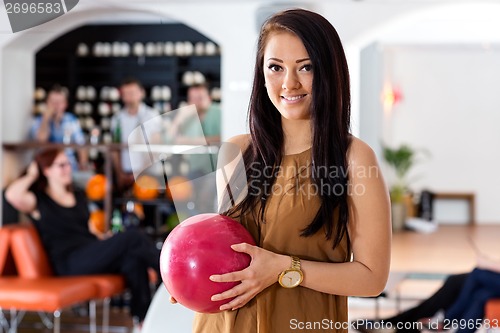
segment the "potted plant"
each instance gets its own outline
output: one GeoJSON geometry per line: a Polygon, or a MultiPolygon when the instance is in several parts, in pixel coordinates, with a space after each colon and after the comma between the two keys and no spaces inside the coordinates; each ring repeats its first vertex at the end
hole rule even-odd
{"type": "Polygon", "coordinates": [[[408,193],[408,185],[407,174],[415,162],[416,151],[408,145],[404,144],[396,148],[391,148],[383,145],[383,156],[388,165],[395,171],[396,179],[394,183],[390,188],[391,207],[393,231],[401,230],[404,226],[406,218],[406,212],[405,197],[408,193]]]}

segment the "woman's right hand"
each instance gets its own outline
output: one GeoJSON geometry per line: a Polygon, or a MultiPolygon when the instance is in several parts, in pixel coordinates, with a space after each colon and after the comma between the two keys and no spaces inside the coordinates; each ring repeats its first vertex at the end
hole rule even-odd
{"type": "Polygon", "coordinates": [[[37,161],[32,161],[28,167],[27,171],[27,175],[34,180],[36,180],[37,179],[39,175],[38,166],[36,162],[37,161]]]}
{"type": "Polygon", "coordinates": [[[170,303],[172,304],[176,304],[177,302],[177,301],[174,297],[170,296],[170,303]]]}

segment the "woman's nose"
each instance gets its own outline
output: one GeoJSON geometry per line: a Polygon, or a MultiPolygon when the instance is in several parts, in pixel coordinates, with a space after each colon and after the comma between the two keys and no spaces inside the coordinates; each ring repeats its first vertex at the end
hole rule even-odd
{"type": "Polygon", "coordinates": [[[298,89],[300,86],[300,81],[298,78],[296,73],[292,71],[288,71],[285,76],[282,84],[282,88],[286,90],[291,90],[298,89]]]}

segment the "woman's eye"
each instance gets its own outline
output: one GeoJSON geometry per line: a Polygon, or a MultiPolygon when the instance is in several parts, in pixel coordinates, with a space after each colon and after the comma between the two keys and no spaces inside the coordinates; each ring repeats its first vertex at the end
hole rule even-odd
{"type": "Polygon", "coordinates": [[[306,64],[308,65],[304,65],[301,69],[302,71],[306,71],[307,72],[312,71],[312,65],[310,64],[306,64]]]}
{"type": "Polygon", "coordinates": [[[281,70],[281,66],[273,64],[271,65],[269,65],[268,68],[272,71],[276,72],[281,70]]]}

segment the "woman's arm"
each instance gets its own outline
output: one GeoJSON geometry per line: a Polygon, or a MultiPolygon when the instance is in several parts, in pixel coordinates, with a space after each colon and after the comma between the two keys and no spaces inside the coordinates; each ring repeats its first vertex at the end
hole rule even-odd
{"type": "Polygon", "coordinates": [[[26,175],[22,176],[11,183],[6,190],[5,195],[7,201],[14,207],[21,212],[29,214],[33,212],[36,208],[36,197],[29,189],[31,185],[35,182],[38,177],[38,168],[36,162],[32,162],[29,166],[26,175]]]}
{"type": "MultiPolygon", "coordinates": [[[[354,257],[353,262],[341,263],[330,263],[301,260],[301,266],[305,278],[300,286],[326,293],[340,295],[373,296],[379,294],[385,286],[389,272],[391,235],[390,212],[389,196],[374,153],[368,145],[357,139],[353,139],[348,156],[349,164],[350,190],[348,202],[350,209],[349,231],[354,257]]],[[[244,244],[233,245],[234,250],[247,253],[252,257],[251,265],[246,270],[220,275],[215,275],[210,278],[217,282],[242,281],[239,285],[223,293],[213,296],[212,300],[218,300],[236,297],[234,300],[222,306],[221,310],[235,309],[243,306],[261,291],[277,281],[279,273],[290,267],[291,261],[289,256],[274,253],[255,246],[244,244]]]]}
{"type": "Polygon", "coordinates": [[[350,184],[348,201],[350,209],[349,232],[353,254],[353,262],[329,265],[331,264],[304,261],[302,265],[304,273],[303,286],[316,290],[332,294],[355,296],[375,296],[382,292],[386,283],[390,266],[391,240],[390,205],[388,192],[375,155],[371,148],[359,139],[354,138],[348,155],[350,184]]]}

